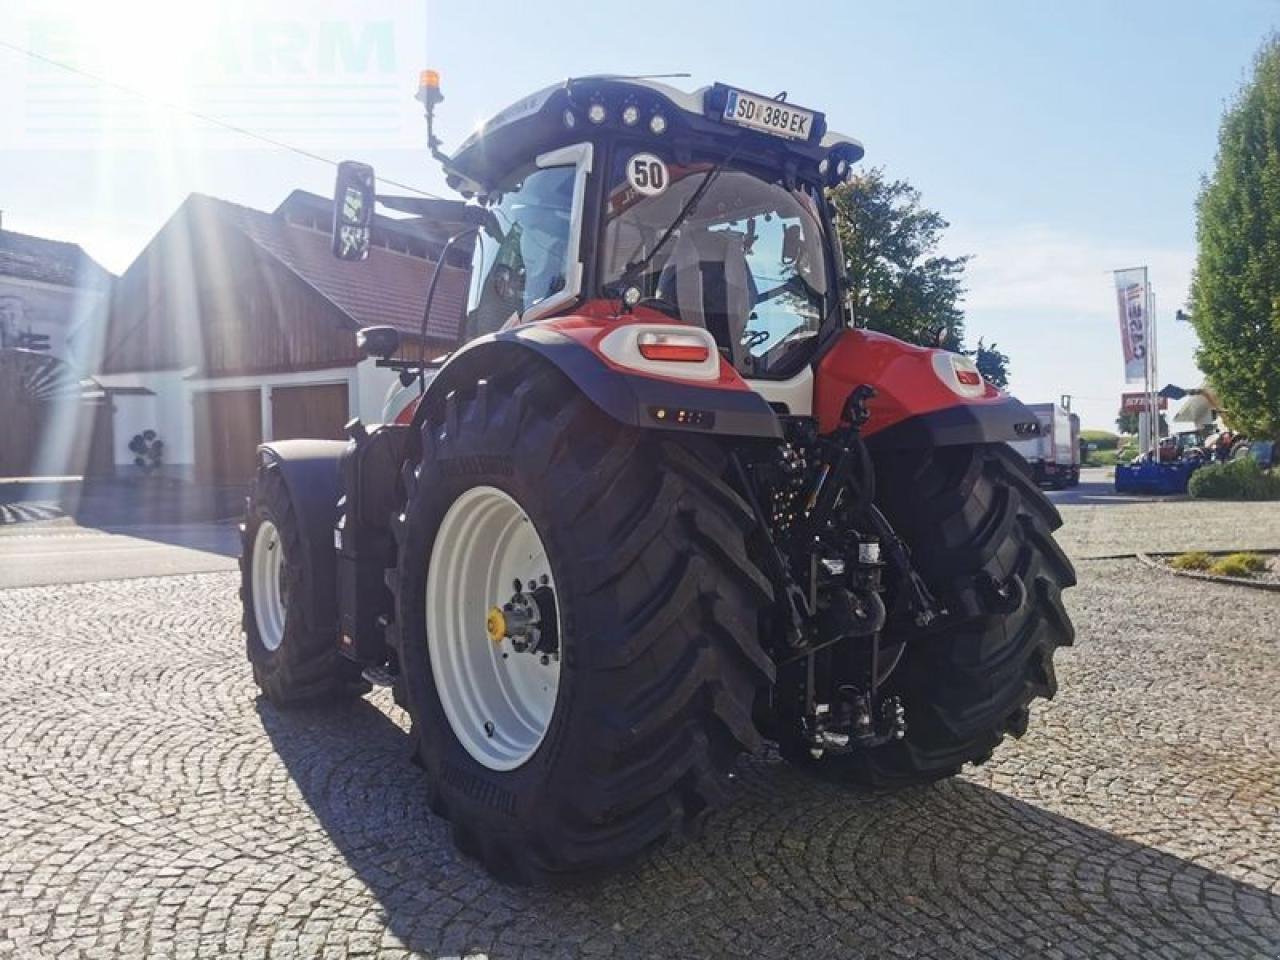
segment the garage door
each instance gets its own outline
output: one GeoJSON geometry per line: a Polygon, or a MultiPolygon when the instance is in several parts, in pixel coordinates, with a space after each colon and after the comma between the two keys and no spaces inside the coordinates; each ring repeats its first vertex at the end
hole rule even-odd
{"type": "Polygon", "coordinates": [[[272,437],[276,440],[299,438],[345,439],[343,428],[349,419],[348,386],[344,383],[275,387],[271,390],[272,421],[272,437]]]}
{"type": "Polygon", "coordinates": [[[206,391],[193,394],[194,416],[194,431],[197,478],[208,482],[227,483],[241,483],[251,480],[256,464],[256,447],[262,440],[262,426],[260,389],[206,391]]]}

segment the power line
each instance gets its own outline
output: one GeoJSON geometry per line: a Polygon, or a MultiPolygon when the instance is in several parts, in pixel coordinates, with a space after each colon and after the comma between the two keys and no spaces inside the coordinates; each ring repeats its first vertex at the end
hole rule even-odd
{"type": "MultiPolygon", "coordinates": [[[[97,75],[68,63],[52,58],[33,50],[0,39],[0,46],[22,55],[85,78],[100,85],[118,90],[128,95],[235,133],[337,168],[338,163],[332,159],[208,114],[203,113],[173,102],[161,100],[133,87],[97,75]]],[[[438,195],[416,187],[383,177],[378,177],[384,183],[432,199],[443,199],[438,195]]]]}

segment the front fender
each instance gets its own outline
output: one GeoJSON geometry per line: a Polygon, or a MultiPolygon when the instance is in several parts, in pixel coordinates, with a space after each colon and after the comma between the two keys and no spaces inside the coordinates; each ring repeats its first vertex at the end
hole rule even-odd
{"type": "Polygon", "coordinates": [[[333,530],[338,514],[338,501],[342,495],[341,459],[347,448],[347,442],[315,439],[291,439],[262,443],[257,450],[260,461],[280,471],[301,527],[302,536],[309,549],[331,550],[333,530]]]}
{"type": "Polygon", "coordinates": [[[821,358],[816,373],[815,411],[822,433],[838,428],[849,391],[862,384],[872,385],[877,394],[867,405],[870,416],[862,431],[872,449],[916,448],[1022,440],[1038,432],[1038,419],[1025,405],[985,382],[971,388],[944,377],[939,371],[948,369],[949,352],[911,345],[885,334],[864,330],[847,330],[821,358]]]}

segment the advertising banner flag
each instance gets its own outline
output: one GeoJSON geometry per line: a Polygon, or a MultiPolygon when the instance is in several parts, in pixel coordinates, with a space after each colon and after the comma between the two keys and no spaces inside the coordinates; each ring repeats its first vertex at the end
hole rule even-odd
{"type": "Polygon", "coordinates": [[[1150,326],[1147,273],[1147,267],[1115,271],[1115,281],[1125,367],[1125,382],[1130,383],[1140,383],[1145,381],[1147,373],[1147,359],[1150,348],[1150,326]]]}

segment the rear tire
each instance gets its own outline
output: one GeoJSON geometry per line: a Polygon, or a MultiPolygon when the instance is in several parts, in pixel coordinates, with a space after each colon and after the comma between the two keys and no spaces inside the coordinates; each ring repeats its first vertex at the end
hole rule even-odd
{"type": "MultiPolygon", "coordinates": [[[[770,602],[771,588],[746,554],[745,536],[753,520],[748,506],[719,478],[724,456],[712,441],[628,429],[607,418],[554,369],[534,361],[454,392],[422,430],[423,460],[407,481],[408,503],[398,523],[397,632],[417,755],[427,773],[430,808],[452,822],[456,845],[507,882],[541,882],[608,867],[637,855],[682,827],[694,826],[725,799],[727,776],[737,756],[761,743],[751,717],[753,699],[773,678],[773,667],[758,642],[758,612],[770,602]],[[533,752],[509,769],[477,759],[473,730],[459,737],[443,705],[429,645],[445,641],[428,635],[428,563],[448,511],[465,495],[490,497],[494,488],[519,506],[545,545],[560,626],[560,665],[554,706],[533,752]]],[[[483,614],[462,592],[457,619],[475,622],[475,643],[488,644],[483,614]]]]}
{"type": "Polygon", "coordinates": [[[242,625],[255,682],[271,703],[284,706],[361,696],[370,687],[360,679],[359,667],[341,656],[337,646],[337,622],[335,593],[336,561],[327,542],[309,556],[304,544],[298,517],[277,465],[270,463],[260,464],[247,504],[246,517],[240,528],[242,548],[240,554],[242,625]],[[279,559],[266,557],[263,551],[280,551],[279,559]]]}
{"type": "Polygon", "coordinates": [[[883,511],[910,548],[916,568],[949,614],[927,630],[890,622],[886,637],[909,636],[903,660],[888,680],[886,692],[902,697],[908,726],[905,739],[865,751],[813,760],[805,753],[789,752],[792,758],[826,778],[876,787],[891,787],[931,781],[958,773],[963,763],[983,763],[1007,734],[1019,737],[1027,730],[1030,703],[1038,697],[1053,698],[1057,685],[1052,656],[1058,647],[1072,644],[1075,632],[1062,604],[1061,591],[1076,582],[1073,567],[1051,535],[1062,522],[1056,509],[1036,486],[1020,456],[1002,444],[905,451],[882,457],[877,464],[877,488],[883,511]]]}

